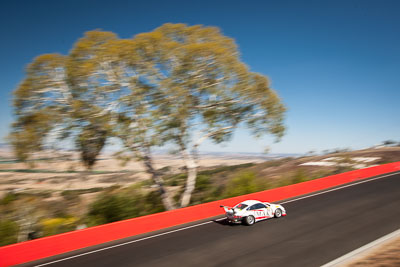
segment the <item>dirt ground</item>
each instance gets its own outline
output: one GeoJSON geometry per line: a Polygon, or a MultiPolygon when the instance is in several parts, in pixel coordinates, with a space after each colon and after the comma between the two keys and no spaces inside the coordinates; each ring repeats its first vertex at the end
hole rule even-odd
{"type": "MultiPolygon", "coordinates": [[[[134,183],[149,179],[148,175],[145,171],[141,162],[134,161],[130,161],[125,165],[120,161],[108,155],[101,156],[91,172],[85,172],[85,169],[80,162],[78,155],[73,153],[60,153],[44,152],[35,157],[42,159],[32,162],[34,165],[30,166],[25,163],[16,162],[12,154],[8,151],[4,150],[0,152],[0,198],[9,191],[20,192],[25,192],[58,191],[97,188],[106,188],[115,185],[124,186],[128,186],[134,183]]],[[[199,165],[203,168],[209,168],[214,166],[229,165],[234,165],[246,163],[259,163],[266,160],[262,157],[229,157],[206,155],[199,160],[199,165]]],[[[178,156],[168,155],[157,155],[154,157],[155,167],[160,170],[169,173],[173,173],[182,172],[184,163],[178,156]]]]}
{"type": "Polygon", "coordinates": [[[342,266],[348,267],[369,266],[400,266],[400,237],[397,238],[386,243],[370,251],[361,258],[357,258],[342,266]]]}

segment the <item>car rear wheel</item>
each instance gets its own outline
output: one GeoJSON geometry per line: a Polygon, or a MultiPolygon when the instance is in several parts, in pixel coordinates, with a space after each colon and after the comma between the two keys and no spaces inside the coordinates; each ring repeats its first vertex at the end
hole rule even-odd
{"type": "Polygon", "coordinates": [[[281,217],[282,215],[282,213],[281,208],[280,210],[279,208],[275,210],[274,216],[277,218],[281,217]]]}
{"type": "Polygon", "coordinates": [[[255,223],[255,219],[254,216],[250,215],[250,216],[245,217],[243,221],[245,224],[246,225],[248,225],[249,226],[254,224],[255,223]]]}

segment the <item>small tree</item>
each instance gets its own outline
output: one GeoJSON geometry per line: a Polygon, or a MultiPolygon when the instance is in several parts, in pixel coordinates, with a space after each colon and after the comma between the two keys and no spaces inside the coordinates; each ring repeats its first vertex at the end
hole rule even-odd
{"type": "Polygon", "coordinates": [[[393,140],[385,140],[383,143],[383,145],[388,146],[394,145],[397,143],[393,140]]]}

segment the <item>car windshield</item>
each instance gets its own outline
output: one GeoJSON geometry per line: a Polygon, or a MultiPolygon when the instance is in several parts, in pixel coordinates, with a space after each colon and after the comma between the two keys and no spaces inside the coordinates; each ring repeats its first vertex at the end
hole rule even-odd
{"type": "Polygon", "coordinates": [[[241,203],[235,206],[235,208],[241,209],[246,209],[244,208],[248,207],[248,205],[241,203]]]}

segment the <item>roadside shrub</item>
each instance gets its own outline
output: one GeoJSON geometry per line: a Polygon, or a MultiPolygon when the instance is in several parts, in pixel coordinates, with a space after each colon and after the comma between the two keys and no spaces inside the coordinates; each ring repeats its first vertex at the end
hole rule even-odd
{"type": "Polygon", "coordinates": [[[41,229],[42,227],[43,236],[48,236],[62,233],[75,230],[77,223],[78,219],[74,217],[70,217],[64,218],[58,217],[60,218],[51,218],[43,219],[40,221],[41,229]]]}
{"type": "Polygon", "coordinates": [[[294,184],[304,182],[308,180],[308,178],[304,171],[302,169],[298,169],[296,173],[294,175],[291,180],[291,184],[294,184]]]}
{"type": "Polygon", "coordinates": [[[19,229],[18,225],[16,222],[9,220],[0,220],[0,246],[3,246],[15,243],[17,242],[18,229],[19,229]]]}
{"type": "Polygon", "coordinates": [[[11,192],[7,193],[0,201],[0,205],[6,205],[16,200],[17,198],[16,194],[15,194],[11,192]]]}
{"type": "Polygon", "coordinates": [[[197,178],[194,192],[193,193],[191,199],[191,205],[196,204],[198,204],[210,201],[209,199],[214,198],[212,197],[211,197],[213,189],[214,189],[211,182],[211,178],[209,175],[199,174],[197,178]]]}
{"type": "Polygon", "coordinates": [[[209,175],[198,175],[196,182],[195,188],[195,192],[202,192],[210,188],[211,184],[210,177],[209,175]]]}
{"type": "MultiPolygon", "coordinates": [[[[177,203],[179,203],[180,200],[184,191],[184,187],[183,187],[177,191],[173,197],[173,200],[177,203]]],[[[193,202],[193,197],[192,195],[191,202],[193,202]]]]}
{"type": "Polygon", "coordinates": [[[225,192],[225,197],[232,197],[255,192],[256,192],[263,189],[257,181],[255,173],[251,171],[245,171],[238,174],[238,175],[228,182],[225,192]]]}
{"type": "Polygon", "coordinates": [[[136,204],[137,206],[140,210],[139,216],[165,211],[165,209],[162,203],[161,197],[158,191],[152,191],[148,193],[147,193],[144,198],[140,198],[137,202],[136,204]]]}
{"type": "Polygon", "coordinates": [[[185,182],[187,178],[187,175],[183,173],[182,174],[178,174],[170,176],[165,178],[165,185],[169,186],[173,186],[184,185],[185,182]]]}
{"type": "Polygon", "coordinates": [[[96,201],[93,202],[89,209],[87,220],[87,224],[91,226],[103,224],[136,217],[159,212],[164,211],[164,208],[162,204],[160,195],[157,191],[153,191],[146,193],[144,193],[134,188],[127,189],[129,190],[116,193],[104,193],[99,196],[96,201]]]}
{"type": "Polygon", "coordinates": [[[204,193],[197,195],[195,193],[192,199],[191,204],[199,204],[213,201],[221,199],[224,197],[223,194],[225,187],[222,185],[218,185],[220,186],[210,186],[208,190],[204,193]]]}
{"type": "Polygon", "coordinates": [[[101,224],[113,222],[121,220],[127,217],[131,213],[133,213],[134,208],[132,204],[128,198],[117,195],[102,195],[91,205],[89,213],[89,217],[91,217],[91,222],[95,224],[101,224]]]}

